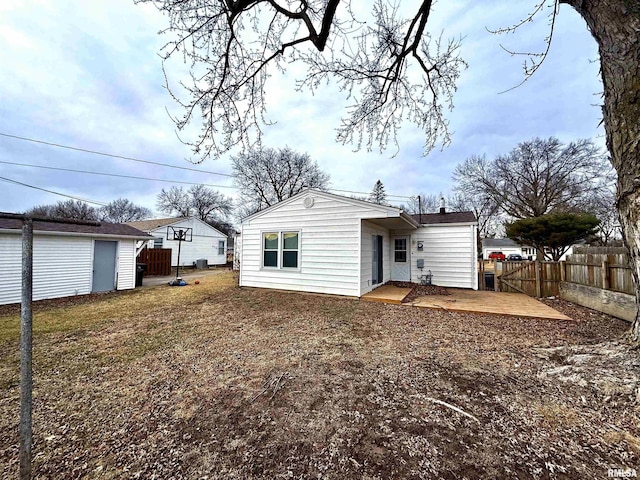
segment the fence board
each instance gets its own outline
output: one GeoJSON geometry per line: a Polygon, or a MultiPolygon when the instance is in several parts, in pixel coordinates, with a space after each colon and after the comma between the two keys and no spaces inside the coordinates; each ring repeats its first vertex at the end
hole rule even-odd
{"type": "Polygon", "coordinates": [[[635,295],[635,288],[631,269],[629,265],[627,253],[581,253],[569,255],[566,264],[566,281],[572,283],[635,295]],[[608,279],[608,285],[603,284],[605,279],[608,279]]]}
{"type": "Polygon", "coordinates": [[[555,296],[559,295],[561,278],[562,278],[561,265],[557,262],[539,262],[529,261],[527,262],[503,262],[503,274],[499,277],[500,287],[500,291],[513,293],[516,292],[525,293],[530,296],[535,297],[542,297],[555,296]]]}
{"type": "Polygon", "coordinates": [[[142,263],[146,264],[145,275],[171,275],[171,249],[166,249],[152,248],[154,249],[144,248],[137,258],[137,263],[142,263]]]}

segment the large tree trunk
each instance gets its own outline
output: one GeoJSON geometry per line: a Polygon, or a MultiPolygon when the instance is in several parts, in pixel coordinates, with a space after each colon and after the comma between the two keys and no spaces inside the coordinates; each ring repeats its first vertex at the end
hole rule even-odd
{"type": "MultiPolygon", "coordinates": [[[[630,260],[636,287],[636,300],[640,305],[640,0],[560,0],[573,6],[585,20],[599,47],[601,70],[604,87],[604,101],[603,112],[607,143],[612,163],[618,174],[618,186],[617,201],[621,224],[623,228],[623,238],[630,252],[630,260]]],[[[640,341],[640,317],[637,313],[632,328],[632,339],[636,342],[640,341]]]]}

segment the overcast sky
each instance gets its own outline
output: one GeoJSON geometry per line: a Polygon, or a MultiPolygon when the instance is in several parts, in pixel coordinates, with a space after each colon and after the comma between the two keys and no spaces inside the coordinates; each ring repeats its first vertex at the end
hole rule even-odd
{"type": "MultiPolygon", "coordinates": [[[[455,108],[448,116],[453,134],[452,144],[444,150],[436,149],[423,158],[424,135],[410,126],[402,131],[398,153],[393,146],[386,152],[353,152],[353,147],[334,143],[335,131],[346,102],[331,89],[313,96],[292,91],[293,78],[274,76],[268,86],[268,118],[278,123],[265,129],[264,144],[271,147],[287,146],[310,155],[330,175],[332,188],[368,192],[379,178],[389,194],[448,193],[452,187],[451,174],[456,165],[475,153],[491,157],[508,152],[519,142],[536,137],[555,136],[566,142],[581,138],[591,138],[604,147],[600,105],[602,88],[598,73],[597,48],[580,17],[567,5],[562,5],[549,57],[534,77],[519,88],[499,94],[522,81],[521,58],[509,56],[499,45],[522,51],[542,50],[549,25],[545,16],[514,35],[496,37],[485,29],[512,25],[525,16],[534,1],[439,1],[429,21],[429,30],[447,37],[462,37],[462,55],[470,67],[462,73],[455,99],[455,108]]],[[[192,152],[178,140],[167,110],[178,112],[164,87],[159,52],[166,39],[157,33],[168,21],[150,5],[134,5],[132,0],[24,0],[0,3],[0,133],[187,167],[192,152]]],[[[0,161],[67,168],[225,186],[233,184],[228,177],[178,170],[62,149],[0,136],[0,161]]],[[[41,188],[104,203],[122,196],[154,210],[157,193],[169,183],[98,176],[0,164],[0,176],[41,188]]],[[[54,203],[63,197],[1,181],[0,211],[23,211],[37,204],[54,203]]],[[[212,172],[231,173],[229,156],[194,167],[212,172]]],[[[235,196],[234,188],[220,188],[221,193],[235,196]]]]}

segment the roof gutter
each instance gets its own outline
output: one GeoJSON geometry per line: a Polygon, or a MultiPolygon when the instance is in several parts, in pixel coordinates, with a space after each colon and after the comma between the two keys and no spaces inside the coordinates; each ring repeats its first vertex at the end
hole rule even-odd
{"type": "MultiPolygon", "coordinates": [[[[140,240],[151,240],[155,237],[149,236],[138,236],[140,235],[133,236],[129,235],[107,234],[91,233],[69,232],[52,231],[34,230],[34,235],[58,236],[71,237],[80,237],[103,238],[121,239],[140,240]]],[[[0,229],[0,233],[21,235],[21,230],[13,229],[0,229]]]]}

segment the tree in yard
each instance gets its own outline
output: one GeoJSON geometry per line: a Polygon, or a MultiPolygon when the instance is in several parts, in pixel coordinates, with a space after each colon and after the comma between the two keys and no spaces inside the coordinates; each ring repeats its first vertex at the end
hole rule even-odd
{"type": "MultiPolygon", "coordinates": [[[[415,0],[413,13],[403,19],[396,4],[382,0],[371,3],[372,21],[358,21],[349,2],[338,0],[303,0],[291,3],[274,0],[233,1],[193,0],[136,0],[153,3],[169,16],[169,29],[177,35],[164,47],[164,56],[183,55],[192,66],[191,83],[185,84],[188,100],[180,95],[186,113],[175,121],[179,130],[185,129],[200,111],[203,121],[201,135],[192,143],[195,152],[218,155],[239,144],[245,147],[258,141],[264,118],[267,80],[274,69],[286,67],[288,61],[306,65],[306,73],[298,84],[300,88],[318,89],[332,78],[348,93],[352,102],[337,132],[338,141],[382,147],[397,140],[396,134],[403,120],[408,119],[424,130],[426,151],[441,141],[445,146],[450,140],[445,110],[451,107],[457,79],[465,63],[458,56],[458,41],[442,42],[440,37],[432,37],[426,29],[434,0],[415,0]]],[[[560,5],[569,5],[583,18],[599,47],[604,102],[603,119],[611,162],[618,173],[617,202],[626,245],[629,249],[637,296],[640,302],[640,144],[640,58],[637,53],[640,42],[640,3],[634,0],[532,0],[532,13],[520,23],[496,33],[512,33],[535,17],[550,12],[547,48],[538,55],[530,55],[525,67],[526,79],[540,66],[549,50],[560,5]]],[[[640,341],[640,311],[632,327],[633,340],[640,341]]]]}
{"type": "Polygon", "coordinates": [[[605,189],[593,193],[586,202],[584,206],[584,210],[592,213],[600,220],[596,233],[597,240],[604,246],[608,246],[615,242],[619,242],[621,237],[621,228],[615,203],[615,193],[613,189],[605,189]]]}
{"type": "Polygon", "coordinates": [[[478,242],[479,250],[481,250],[482,240],[486,238],[493,238],[503,231],[504,217],[501,213],[498,204],[489,196],[476,195],[470,192],[459,189],[456,187],[454,196],[447,201],[450,210],[455,211],[470,211],[474,213],[478,223],[478,242]]]}
{"type": "Polygon", "coordinates": [[[40,205],[33,208],[26,212],[26,214],[34,216],[57,218],[70,219],[84,221],[95,221],[99,220],[99,216],[97,210],[86,203],[82,201],[69,199],[64,201],[59,201],[55,204],[45,205],[40,205]]]}
{"type": "Polygon", "coordinates": [[[573,213],[557,213],[522,219],[506,224],[505,228],[508,237],[522,244],[534,246],[539,253],[546,250],[553,261],[558,261],[563,254],[575,243],[586,238],[595,233],[599,221],[594,215],[586,213],[579,214],[573,213]]]}
{"type": "Polygon", "coordinates": [[[438,210],[439,202],[439,197],[434,194],[419,193],[421,194],[413,196],[408,200],[407,204],[402,206],[403,210],[404,210],[411,214],[423,214],[436,212],[438,210]]]}
{"type": "Polygon", "coordinates": [[[120,198],[111,202],[105,206],[99,208],[97,214],[101,221],[116,223],[120,223],[143,220],[152,217],[152,212],[147,208],[136,205],[128,199],[120,198]]]}
{"type": "Polygon", "coordinates": [[[385,190],[383,183],[379,180],[377,180],[369,196],[369,201],[374,203],[381,204],[386,204],[386,198],[387,198],[385,190]]]}
{"type": "Polygon", "coordinates": [[[235,177],[235,183],[240,195],[239,216],[243,217],[265,208],[292,196],[309,187],[324,190],[329,186],[329,175],[320,170],[317,162],[313,161],[308,154],[297,153],[288,147],[279,149],[265,148],[253,150],[232,157],[232,164],[235,177]]]}
{"type": "Polygon", "coordinates": [[[233,204],[231,198],[225,196],[216,191],[212,190],[201,185],[195,185],[186,191],[181,187],[172,187],[168,190],[162,189],[157,198],[157,208],[167,214],[176,214],[183,217],[190,216],[194,216],[206,222],[218,222],[228,216],[232,210],[233,204]]]}
{"type": "Polygon", "coordinates": [[[491,161],[482,156],[473,156],[457,166],[454,172],[455,189],[468,195],[485,199],[511,217],[517,219],[541,216],[553,212],[577,210],[593,192],[607,187],[606,177],[602,174],[610,169],[606,159],[590,140],[579,140],[564,146],[557,138],[542,139],[536,138],[530,141],[523,142],[506,155],[500,155],[491,161]]]}

